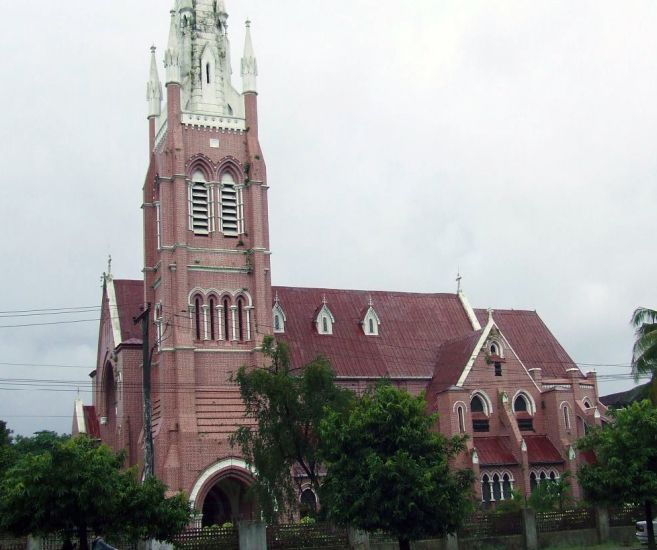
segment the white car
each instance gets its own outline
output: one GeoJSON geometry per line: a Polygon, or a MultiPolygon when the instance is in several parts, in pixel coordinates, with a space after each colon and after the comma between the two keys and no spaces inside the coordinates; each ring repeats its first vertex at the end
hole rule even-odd
{"type": "MultiPolygon", "coordinates": [[[[641,544],[647,544],[648,540],[648,537],[646,525],[646,521],[640,521],[636,523],[636,536],[641,544]]],[[[653,519],[653,527],[655,534],[657,535],[657,525],[657,520],[653,519]]],[[[657,540],[657,536],[656,536],[654,540],[657,540]]]]}

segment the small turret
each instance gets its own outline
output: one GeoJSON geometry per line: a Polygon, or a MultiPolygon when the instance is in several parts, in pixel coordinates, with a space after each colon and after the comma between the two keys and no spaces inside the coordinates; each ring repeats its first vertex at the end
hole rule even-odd
{"type": "Polygon", "coordinates": [[[156,51],[155,46],[151,46],[151,55],[150,76],[147,85],[147,99],[149,103],[148,118],[159,117],[161,113],[162,89],[157,68],[156,51]]]}
{"type": "Polygon", "coordinates": [[[247,20],[246,23],[246,32],[244,52],[241,63],[241,74],[243,82],[243,93],[257,93],[257,77],[258,73],[257,66],[257,62],[254,51],[252,41],[250,29],[251,22],[247,20]]]}
{"type": "Polygon", "coordinates": [[[165,54],[166,80],[166,85],[173,84],[181,84],[180,58],[180,48],[178,36],[177,14],[173,9],[171,12],[171,21],[168,45],[165,54]]]}

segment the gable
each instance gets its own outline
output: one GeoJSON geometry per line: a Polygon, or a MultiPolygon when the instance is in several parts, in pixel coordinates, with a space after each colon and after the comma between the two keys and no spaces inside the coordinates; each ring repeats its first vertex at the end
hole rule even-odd
{"type": "MultiPolygon", "coordinates": [[[[509,310],[494,310],[493,317],[496,324],[527,369],[542,368],[543,378],[559,378],[566,377],[568,369],[577,368],[577,366],[538,315],[535,311],[509,310]]],[[[477,308],[476,313],[479,320],[484,324],[488,316],[488,311],[477,308]]]]}

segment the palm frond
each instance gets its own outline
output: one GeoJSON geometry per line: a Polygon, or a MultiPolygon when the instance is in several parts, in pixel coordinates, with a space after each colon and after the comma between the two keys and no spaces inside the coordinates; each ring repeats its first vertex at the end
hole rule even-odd
{"type": "Polygon", "coordinates": [[[636,382],[642,376],[649,374],[654,377],[657,376],[657,311],[646,308],[637,308],[633,313],[631,322],[635,329],[635,333],[636,339],[633,346],[632,359],[632,373],[636,382]]]}
{"type": "Polygon", "coordinates": [[[638,329],[645,324],[657,324],[657,310],[652,309],[648,308],[640,307],[633,312],[631,320],[631,325],[638,329]]]}

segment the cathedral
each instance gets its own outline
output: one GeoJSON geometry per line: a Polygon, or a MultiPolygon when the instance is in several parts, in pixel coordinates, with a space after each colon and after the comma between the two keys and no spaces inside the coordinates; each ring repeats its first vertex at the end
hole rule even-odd
{"type": "MultiPolygon", "coordinates": [[[[589,427],[603,422],[606,409],[598,400],[596,374],[582,372],[534,311],[478,309],[471,306],[463,292],[431,294],[271,286],[267,172],[258,132],[257,62],[247,21],[241,67],[241,93],[233,85],[226,11],[223,0],[175,0],[162,72],[153,47],[147,88],[150,161],[143,188],[144,254],[143,279],[119,280],[105,273],[96,369],[92,372],[93,404],[76,403],[72,431],[98,437],[115,449],[126,449],[128,464],[143,467],[142,329],[134,321],[148,303],[152,365],[152,430],[155,474],[174,491],[184,490],[206,525],[251,518],[256,513],[247,491],[254,474],[227,438],[246,421],[238,388],[230,382],[231,373],[244,364],[257,369],[264,361],[259,350],[266,335],[289,344],[293,366],[300,367],[321,354],[330,360],[340,384],[360,393],[383,377],[413,394],[425,392],[430,411],[440,413],[437,428],[446,435],[468,434],[467,451],[458,458],[458,466],[472,468],[476,479],[474,491],[485,507],[512,497],[512,490],[527,495],[542,481],[575,472],[583,457],[573,444],[589,427]]],[[[299,501],[316,505],[316,494],[299,479],[299,501]]],[[[581,490],[573,483],[575,498],[581,490]]]]}

